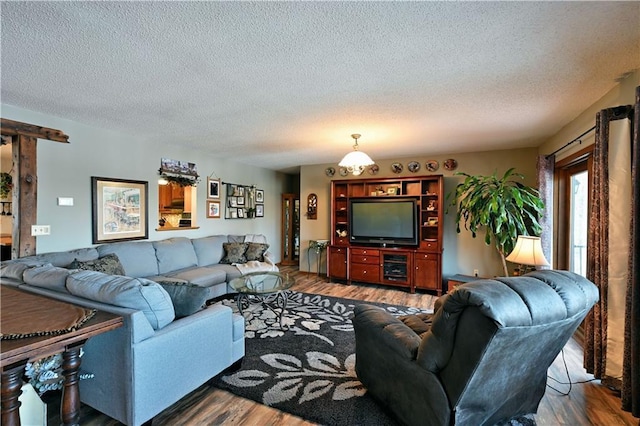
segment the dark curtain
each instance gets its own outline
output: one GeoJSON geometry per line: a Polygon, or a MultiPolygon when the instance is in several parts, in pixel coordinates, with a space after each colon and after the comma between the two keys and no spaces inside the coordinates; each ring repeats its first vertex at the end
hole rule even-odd
{"type": "Polygon", "coordinates": [[[632,412],[635,417],[640,417],[640,280],[639,276],[640,264],[640,218],[640,144],[639,140],[640,116],[640,87],[637,86],[632,124],[632,144],[631,148],[632,168],[632,181],[631,236],[628,283],[625,304],[625,320],[624,353],[622,388],[622,409],[632,412]]]}
{"type": "Polygon", "coordinates": [[[602,110],[596,115],[596,136],[593,157],[593,180],[590,204],[588,246],[587,277],[600,288],[600,300],[594,307],[585,320],[585,337],[584,358],[585,368],[605,384],[621,390],[622,408],[633,413],[635,417],[640,417],[640,290],[638,284],[638,252],[640,247],[638,215],[640,214],[638,168],[640,164],[640,156],[638,144],[638,123],[640,87],[636,91],[636,107],[624,106],[602,110]],[[622,369],[622,379],[606,376],[607,330],[609,244],[609,123],[614,120],[631,118],[632,139],[631,144],[632,195],[630,253],[625,303],[624,359],[622,369]]]}
{"type": "Polygon", "coordinates": [[[609,110],[602,110],[596,114],[596,131],[593,158],[592,188],[590,196],[588,233],[587,277],[599,287],[600,299],[587,316],[585,322],[584,362],[586,370],[601,379],[606,366],[607,322],[608,266],[608,256],[609,238],[608,234],[609,212],[609,181],[608,158],[609,110]]]}
{"type": "Polygon", "coordinates": [[[552,253],[553,229],[553,204],[554,200],[553,187],[555,160],[554,154],[548,156],[542,155],[538,156],[537,165],[537,183],[540,197],[546,206],[540,219],[540,223],[542,227],[541,238],[541,243],[544,255],[549,262],[553,264],[552,253]]]}

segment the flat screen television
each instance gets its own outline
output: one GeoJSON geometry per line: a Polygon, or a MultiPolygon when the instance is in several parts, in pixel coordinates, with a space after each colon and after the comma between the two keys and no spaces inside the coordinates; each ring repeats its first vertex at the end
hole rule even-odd
{"type": "Polygon", "coordinates": [[[417,213],[417,198],[351,198],[349,208],[349,233],[350,243],[357,244],[417,246],[419,242],[417,213]]]}

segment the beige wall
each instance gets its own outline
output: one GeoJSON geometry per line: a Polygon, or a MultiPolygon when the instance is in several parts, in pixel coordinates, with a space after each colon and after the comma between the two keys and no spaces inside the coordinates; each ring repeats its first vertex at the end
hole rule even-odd
{"type": "MultiPolygon", "coordinates": [[[[525,175],[524,183],[535,186],[537,152],[537,148],[468,153],[445,156],[428,156],[382,160],[375,160],[381,171],[375,177],[365,172],[363,178],[382,177],[405,177],[415,175],[407,170],[407,163],[414,160],[420,161],[422,168],[416,175],[425,174],[425,163],[429,160],[438,160],[441,165],[446,158],[455,158],[458,163],[457,171],[473,174],[491,174],[497,170],[498,174],[503,174],[509,167],[515,167],[517,171],[525,175]],[[390,172],[390,166],[395,160],[404,164],[404,170],[399,176],[390,172]]],[[[452,210],[445,218],[444,229],[443,278],[456,274],[472,274],[474,269],[478,269],[481,276],[501,275],[502,269],[499,256],[494,248],[484,245],[483,233],[474,240],[469,232],[463,230],[461,234],[456,233],[455,215],[452,210]]],[[[303,214],[301,218],[301,249],[300,270],[308,270],[307,250],[310,239],[330,239],[330,183],[332,179],[341,179],[341,176],[327,177],[324,170],[328,167],[338,168],[336,164],[301,166],[300,181],[302,208],[306,212],[306,198],[311,193],[316,193],[318,197],[318,220],[309,220],[303,214]]],[[[441,167],[437,172],[444,176],[446,194],[453,190],[461,178],[441,167]]],[[[316,272],[315,254],[311,253],[311,271],[316,272]]],[[[326,271],[326,266],[323,262],[322,271],[326,271]]]]}
{"type": "MultiPolygon", "coordinates": [[[[540,146],[539,149],[540,154],[548,154],[561,147],[595,125],[595,121],[596,113],[602,109],[624,105],[633,105],[635,101],[635,88],[640,85],[640,70],[636,70],[626,78],[618,84],[609,92],[599,100],[588,108],[572,121],[564,127],[555,135],[540,146]]],[[[576,143],[558,153],[555,159],[559,160],[568,156],[582,149],[586,146],[593,144],[595,132],[591,132],[582,139],[582,144],[576,143]]]]}

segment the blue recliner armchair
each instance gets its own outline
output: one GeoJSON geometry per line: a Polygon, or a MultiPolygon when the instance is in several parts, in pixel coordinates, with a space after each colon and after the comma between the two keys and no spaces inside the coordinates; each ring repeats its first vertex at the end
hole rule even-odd
{"type": "Polygon", "coordinates": [[[353,321],[356,338],[356,373],[371,395],[393,412],[402,423],[409,425],[493,425],[521,415],[535,413],[545,392],[547,370],[598,298],[598,288],[585,278],[567,271],[543,270],[518,277],[476,281],[458,286],[455,291],[438,299],[433,316],[394,318],[375,306],[361,305],[356,307],[353,321]]]}

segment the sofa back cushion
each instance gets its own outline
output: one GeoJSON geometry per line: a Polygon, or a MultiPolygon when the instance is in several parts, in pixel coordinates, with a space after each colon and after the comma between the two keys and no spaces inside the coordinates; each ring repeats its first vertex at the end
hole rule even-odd
{"type": "Polygon", "coordinates": [[[159,330],[174,320],[175,314],[172,302],[168,294],[158,283],[142,278],[132,278],[123,276],[109,275],[95,271],[82,271],[68,275],[66,282],[66,289],[73,295],[100,302],[142,311],[154,330],[159,330]]]}
{"type": "Polygon", "coordinates": [[[206,266],[220,263],[220,261],[224,255],[223,244],[227,242],[227,236],[223,235],[212,236],[192,239],[191,241],[198,260],[198,266],[206,266]]]}
{"type": "Polygon", "coordinates": [[[156,256],[156,252],[152,242],[146,241],[141,241],[137,242],[124,242],[107,244],[98,246],[97,249],[100,257],[110,254],[116,254],[124,268],[125,274],[130,277],[142,277],[155,276],[159,274],[158,269],[158,262],[156,256]]]}
{"type": "Polygon", "coordinates": [[[195,251],[190,239],[183,237],[176,237],[158,241],[153,241],[153,245],[155,249],[159,273],[162,274],[195,266],[199,263],[195,251]]]}
{"type": "Polygon", "coordinates": [[[45,265],[29,268],[24,271],[23,277],[23,281],[27,284],[34,286],[48,289],[63,293],[67,293],[66,284],[66,280],[71,272],[69,269],[54,266],[51,264],[45,264],[45,265]]]}

